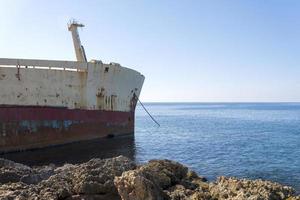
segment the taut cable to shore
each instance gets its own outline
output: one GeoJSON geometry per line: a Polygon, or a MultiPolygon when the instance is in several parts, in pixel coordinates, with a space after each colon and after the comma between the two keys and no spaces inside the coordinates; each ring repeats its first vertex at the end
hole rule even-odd
{"type": "Polygon", "coordinates": [[[143,104],[138,97],[136,97],[138,101],[146,112],[150,117],[158,126],[159,128],[160,126],[160,125],[149,112],[143,104]]]}

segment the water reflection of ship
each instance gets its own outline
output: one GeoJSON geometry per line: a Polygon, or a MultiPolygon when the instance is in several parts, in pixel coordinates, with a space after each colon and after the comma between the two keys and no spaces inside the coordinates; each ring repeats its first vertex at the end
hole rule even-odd
{"type": "Polygon", "coordinates": [[[134,135],[130,135],[126,136],[119,137],[78,142],[65,145],[27,151],[13,153],[9,153],[1,155],[1,157],[28,165],[45,165],[51,163],[58,165],[61,165],[65,163],[79,163],[87,161],[93,158],[107,158],[116,156],[123,155],[132,159],[135,160],[135,156],[136,152],[135,148],[134,135]]]}

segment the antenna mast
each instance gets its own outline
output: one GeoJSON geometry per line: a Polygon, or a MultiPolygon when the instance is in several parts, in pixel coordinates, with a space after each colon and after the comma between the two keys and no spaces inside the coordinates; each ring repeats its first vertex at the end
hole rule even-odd
{"type": "Polygon", "coordinates": [[[87,62],[87,60],[84,48],[81,44],[81,43],[78,31],[78,27],[84,27],[84,25],[79,23],[72,19],[68,25],[68,30],[71,32],[74,46],[75,51],[76,55],[77,61],[82,62],[87,62]]]}

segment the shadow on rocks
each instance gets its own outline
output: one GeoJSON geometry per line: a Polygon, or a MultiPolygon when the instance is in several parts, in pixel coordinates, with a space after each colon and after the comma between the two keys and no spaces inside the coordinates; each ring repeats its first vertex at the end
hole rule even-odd
{"type": "Polygon", "coordinates": [[[5,180],[5,184],[0,186],[0,199],[17,199],[21,200],[30,199],[97,199],[121,199],[113,182],[115,176],[120,176],[125,171],[131,170],[136,168],[134,162],[127,158],[122,156],[109,159],[93,159],[83,164],[73,165],[67,164],[61,167],[53,169],[51,173],[47,171],[45,167],[39,170],[30,168],[22,165],[20,166],[16,163],[9,161],[9,165],[5,165],[10,171],[16,174],[16,176],[9,175],[5,180]],[[40,173],[32,174],[34,170],[38,171],[40,173]]]}
{"type": "Polygon", "coordinates": [[[0,199],[7,200],[11,200],[15,199],[22,200],[44,199],[59,200],[102,200],[106,199],[113,200],[190,200],[283,200],[300,200],[300,196],[293,196],[294,192],[293,188],[281,185],[270,181],[256,180],[240,179],[229,177],[220,177],[214,182],[209,183],[207,180],[180,163],[169,160],[152,160],[145,164],[138,166],[131,160],[123,156],[106,159],[93,159],[87,162],[80,164],[66,164],[60,167],[56,167],[51,165],[40,167],[31,167],[0,158],[0,199]]]}

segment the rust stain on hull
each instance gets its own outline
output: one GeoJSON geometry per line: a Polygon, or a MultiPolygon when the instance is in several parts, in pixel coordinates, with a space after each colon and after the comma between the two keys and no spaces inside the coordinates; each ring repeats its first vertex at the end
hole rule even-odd
{"type": "Polygon", "coordinates": [[[83,27],[83,25],[73,21],[68,26],[69,32],[71,30],[77,62],[71,61],[27,59],[22,59],[0,58],[0,153],[14,151],[36,148],[98,138],[115,135],[129,134],[134,132],[134,113],[137,100],[140,94],[145,77],[141,73],[129,68],[123,67],[119,64],[115,63],[106,64],[99,60],[95,60],[87,61],[84,49],[79,38],[77,27],[83,27]]]}
{"type": "Polygon", "coordinates": [[[106,137],[115,135],[115,136],[134,133],[134,112],[102,111],[104,110],[85,110],[49,107],[27,106],[2,106],[0,109],[0,153],[46,147],[54,145],[65,144],[73,142],[106,137]]]}

